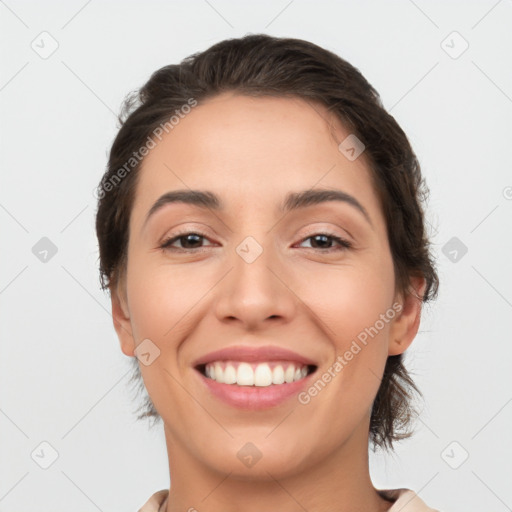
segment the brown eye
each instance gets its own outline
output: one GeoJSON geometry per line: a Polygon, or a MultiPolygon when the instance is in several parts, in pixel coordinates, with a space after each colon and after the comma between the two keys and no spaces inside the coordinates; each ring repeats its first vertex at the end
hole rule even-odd
{"type": "Polygon", "coordinates": [[[194,251],[195,249],[202,248],[201,241],[206,239],[205,235],[195,232],[189,232],[185,233],[180,233],[169,238],[164,241],[160,247],[165,250],[180,250],[194,251]],[[181,247],[172,247],[177,242],[181,243],[181,247]]]}
{"type": "Polygon", "coordinates": [[[302,243],[308,240],[313,240],[311,248],[319,250],[323,252],[330,252],[340,250],[345,250],[351,248],[352,244],[348,241],[344,239],[333,234],[323,233],[319,233],[310,236],[304,239],[302,243]],[[333,240],[337,245],[338,243],[338,248],[333,248],[332,245],[333,240]]]}

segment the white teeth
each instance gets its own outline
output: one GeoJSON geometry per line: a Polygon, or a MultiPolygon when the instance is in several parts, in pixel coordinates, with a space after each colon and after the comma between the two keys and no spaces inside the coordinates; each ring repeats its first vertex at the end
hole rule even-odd
{"type": "Polygon", "coordinates": [[[237,381],[237,372],[234,367],[230,364],[227,364],[224,373],[224,383],[227,384],[235,384],[237,381]]]}
{"type": "Polygon", "coordinates": [[[285,380],[284,374],[284,370],[282,366],[280,365],[279,365],[274,368],[272,375],[272,383],[275,384],[283,384],[285,380]]]}
{"type": "Polygon", "coordinates": [[[285,372],[284,376],[285,380],[286,383],[290,383],[294,381],[295,367],[293,366],[288,366],[288,367],[285,372]]]}
{"type": "Polygon", "coordinates": [[[261,387],[268,386],[272,384],[272,372],[268,364],[259,364],[256,368],[254,375],[254,382],[255,386],[259,386],[261,387]]]}
{"type": "Polygon", "coordinates": [[[250,364],[246,362],[217,362],[207,364],[205,368],[205,376],[220,383],[229,384],[234,384],[242,386],[249,386],[266,387],[273,384],[278,385],[286,383],[291,383],[307,376],[308,372],[307,367],[301,364],[292,363],[276,364],[272,369],[269,363],[250,364]]]}
{"type": "MultiPolygon", "coordinates": [[[[254,373],[251,366],[246,363],[242,363],[238,366],[237,373],[237,384],[250,386],[254,385],[254,373]]],[[[223,382],[222,380],[218,382],[223,382]]]]}
{"type": "Polygon", "coordinates": [[[220,381],[218,382],[223,382],[223,370],[221,365],[219,364],[221,363],[215,363],[214,367],[215,375],[215,380],[220,381]]]}

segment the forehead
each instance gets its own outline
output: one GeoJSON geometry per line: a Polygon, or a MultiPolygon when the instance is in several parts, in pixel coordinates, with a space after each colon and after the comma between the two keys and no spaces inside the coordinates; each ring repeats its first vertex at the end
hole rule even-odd
{"type": "Polygon", "coordinates": [[[209,190],[226,199],[226,203],[234,208],[246,208],[249,200],[251,208],[264,209],[279,202],[290,191],[317,188],[337,188],[355,196],[370,209],[376,205],[369,168],[364,154],[351,162],[337,147],[351,132],[322,104],[294,97],[251,97],[228,92],[209,99],[192,108],[157,144],[144,159],[141,167],[135,202],[133,210],[147,210],[160,195],[171,190],[187,188],[209,190]]]}

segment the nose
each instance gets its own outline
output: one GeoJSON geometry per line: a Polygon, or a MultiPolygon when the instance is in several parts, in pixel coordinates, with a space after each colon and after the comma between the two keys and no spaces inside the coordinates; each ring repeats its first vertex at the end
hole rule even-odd
{"type": "Polygon", "coordinates": [[[274,255],[271,249],[261,247],[262,251],[253,261],[250,253],[255,250],[254,241],[252,246],[249,242],[249,251],[245,253],[243,243],[230,261],[231,269],[217,287],[217,299],[215,307],[215,313],[220,322],[239,323],[245,330],[257,330],[270,321],[274,322],[287,323],[294,317],[298,303],[298,299],[292,290],[291,273],[285,271],[282,261],[274,255]]]}

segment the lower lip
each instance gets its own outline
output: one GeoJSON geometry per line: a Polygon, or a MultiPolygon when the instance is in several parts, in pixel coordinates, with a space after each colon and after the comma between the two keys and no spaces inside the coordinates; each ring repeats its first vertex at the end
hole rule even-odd
{"type": "Polygon", "coordinates": [[[241,386],[234,384],[228,384],[220,383],[203,375],[200,371],[196,370],[198,374],[211,393],[227,404],[234,407],[250,410],[260,410],[275,407],[280,405],[292,397],[298,395],[309,383],[310,378],[315,372],[310,373],[306,377],[294,382],[262,387],[256,386],[241,386]]]}

